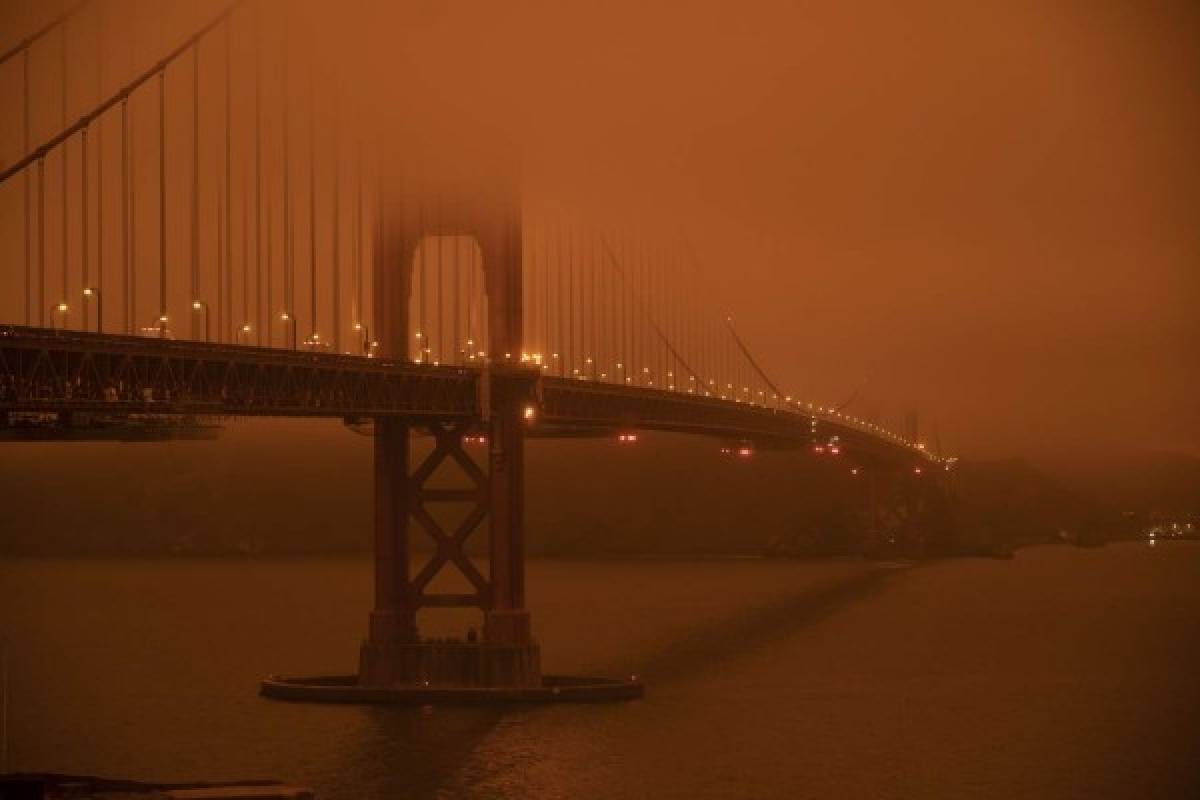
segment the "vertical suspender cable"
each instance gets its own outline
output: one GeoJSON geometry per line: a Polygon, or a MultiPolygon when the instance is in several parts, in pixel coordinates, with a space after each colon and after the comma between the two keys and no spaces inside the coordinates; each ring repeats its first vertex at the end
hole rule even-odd
{"type": "MultiPolygon", "coordinates": [[[[81,251],[81,267],[82,287],[86,288],[90,286],[89,280],[88,237],[89,206],[88,201],[88,129],[86,125],[81,132],[81,233],[82,246],[81,251]]],[[[82,310],[83,330],[89,330],[89,304],[84,301],[82,310]]]]}
{"type": "Polygon", "coordinates": [[[606,336],[609,346],[606,364],[606,368],[615,381],[615,363],[620,357],[620,352],[618,336],[617,316],[619,310],[617,293],[618,289],[618,276],[615,269],[610,267],[606,272],[607,282],[606,296],[607,318],[608,327],[606,336]]]}
{"type": "MultiPolygon", "coordinates": [[[[611,265],[603,266],[603,302],[605,307],[604,328],[602,335],[606,343],[605,352],[605,369],[611,382],[617,379],[616,364],[620,359],[620,350],[618,326],[618,271],[611,265]]],[[[615,253],[618,242],[615,231],[607,231],[600,234],[600,245],[602,249],[608,242],[615,253]]]]}
{"type": "MultiPolygon", "coordinates": [[[[192,145],[191,228],[190,235],[191,257],[190,303],[199,303],[200,290],[199,285],[199,163],[200,159],[199,132],[199,77],[200,71],[199,42],[192,46],[193,64],[192,145]]],[[[199,339],[199,313],[191,313],[191,335],[193,339],[199,339]]],[[[198,309],[193,306],[193,311],[201,311],[204,305],[198,309]]]]}
{"type": "MultiPolygon", "coordinates": [[[[23,179],[24,227],[25,283],[25,323],[28,327],[32,322],[32,264],[31,257],[31,182],[29,170],[26,168],[23,179]]],[[[22,53],[23,109],[23,135],[22,154],[28,153],[31,139],[29,53],[27,47],[22,53]]]]}
{"type": "Polygon", "coordinates": [[[475,346],[474,337],[473,314],[475,295],[474,289],[475,247],[471,245],[468,249],[468,262],[466,266],[467,281],[466,347],[468,360],[474,360],[474,354],[479,350],[475,346]]]}
{"type": "MultiPolygon", "coordinates": [[[[269,347],[273,345],[274,285],[273,280],[273,222],[270,186],[265,196],[265,237],[266,259],[265,271],[266,275],[266,291],[263,324],[261,334],[265,339],[265,345],[269,347]]],[[[261,51],[262,44],[261,37],[257,43],[261,51]]],[[[260,74],[258,78],[260,88],[262,78],[260,74]]]]}
{"type": "Polygon", "coordinates": [[[631,330],[634,352],[634,384],[642,385],[645,372],[643,343],[641,333],[642,323],[640,311],[642,307],[644,272],[644,247],[640,241],[636,241],[631,244],[631,267],[633,271],[633,277],[631,293],[631,307],[632,319],[631,330]]]}
{"type": "Polygon", "coordinates": [[[576,324],[577,320],[575,299],[576,287],[576,230],[573,223],[568,228],[568,304],[567,313],[569,329],[568,344],[570,377],[574,378],[578,370],[578,352],[576,340],[576,324]]]}
{"type": "Polygon", "coordinates": [[[549,259],[547,235],[548,226],[543,218],[541,229],[542,256],[541,258],[544,302],[543,309],[543,364],[552,366],[551,357],[553,350],[551,342],[551,313],[552,309],[550,287],[550,263],[549,259]]]}
{"type": "Polygon", "coordinates": [[[262,261],[263,239],[262,195],[261,113],[262,63],[261,20],[261,4],[256,4],[254,8],[253,25],[253,41],[255,65],[254,116],[254,134],[255,142],[254,151],[255,173],[254,199],[255,207],[255,318],[256,331],[255,340],[259,346],[270,344],[264,337],[269,336],[268,324],[269,316],[269,308],[264,313],[263,298],[263,265],[262,261]]]}
{"type": "Polygon", "coordinates": [[[589,310],[592,345],[591,349],[592,369],[592,379],[597,379],[599,372],[600,351],[599,328],[600,306],[598,296],[598,289],[599,271],[596,250],[597,243],[596,232],[591,231],[589,252],[591,300],[589,306],[589,310]]]}
{"type": "Polygon", "coordinates": [[[165,66],[159,74],[159,241],[159,321],[160,336],[164,336],[167,323],[167,260],[166,167],[165,147],[166,141],[166,111],[165,74],[166,70],[165,66]]]}
{"type": "Polygon", "coordinates": [[[588,375],[588,360],[591,356],[590,325],[590,316],[591,312],[588,289],[590,282],[590,275],[589,252],[587,232],[580,228],[578,243],[579,249],[579,319],[580,331],[579,335],[580,343],[580,377],[585,379],[588,375]]]}
{"type": "Polygon", "coordinates": [[[318,324],[317,289],[316,226],[316,161],[315,118],[316,112],[314,67],[310,51],[308,82],[308,108],[309,114],[308,127],[309,149],[309,185],[310,293],[310,321],[311,343],[314,348],[317,346],[319,337],[318,324]]]}
{"type": "MultiPolygon", "coordinates": [[[[357,153],[355,230],[354,249],[355,290],[354,309],[354,320],[356,325],[365,326],[363,310],[363,272],[362,268],[363,234],[363,163],[362,142],[360,137],[356,141],[357,153]]],[[[369,348],[369,341],[364,347],[369,348]]],[[[364,333],[364,340],[368,337],[364,333]]]]}
{"type": "Polygon", "coordinates": [[[437,341],[437,350],[435,363],[445,359],[444,327],[443,323],[444,319],[443,289],[444,277],[443,257],[444,205],[443,207],[444,197],[439,191],[436,208],[437,218],[437,240],[436,263],[437,278],[436,287],[437,341]]]}
{"type": "Polygon", "coordinates": [[[123,288],[125,296],[122,304],[125,330],[127,334],[132,333],[130,308],[128,303],[130,266],[129,207],[128,135],[128,119],[127,98],[121,102],[121,230],[122,234],[123,288]]]}
{"type": "Polygon", "coordinates": [[[333,347],[335,352],[341,352],[341,253],[340,230],[341,226],[340,213],[341,200],[340,169],[341,154],[340,149],[340,97],[335,94],[336,103],[333,126],[332,167],[332,201],[333,205],[332,214],[332,303],[333,347]]]}
{"type": "Polygon", "coordinates": [[[127,284],[129,317],[129,334],[138,333],[137,310],[137,267],[136,176],[135,128],[130,124],[127,135],[128,185],[128,267],[129,275],[127,284]]]}
{"type": "Polygon", "coordinates": [[[641,313],[644,309],[644,299],[645,247],[643,241],[635,241],[632,248],[633,288],[631,295],[631,310],[633,315],[634,373],[634,383],[639,386],[644,384],[644,377],[647,372],[644,342],[642,331],[644,324],[641,313]]]}
{"type": "MultiPolygon", "coordinates": [[[[68,162],[69,140],[62,142],[61,157],[61,260],[62,272],[61,303],[67,303],[69,294],[68,279],[68,162]]],[[[68,21],[64,19],[61,27],[60,44],[61,65],[60,118],[61,127],[65,130],[67,122],[68,57],[67,50],[68,21]]],[[[63,312],[63,325],[66,325],[66,312],[63,312]]]]}
{"type": "Polygon", "coordinates": [[[453,290],[451,305],[453,310],[452,341],[454,363],[461,363],[462,349],[460,345],[461,321],[460,272],[460,246],[463,236],[459,235],[454,237],[454,251],[452,260],[453,290]]]}
{"type": "Polygon", "coordinates": [[[46,247],[45,234],[45,167],[44,158],[39,158],[37,164],[38,202],[39,206],[38,223],[38,231],[39,247],[38,251],[39,287],[38,314],[40,326],[44,327],[46,310],[45,295],[45,251],[46,247]]]}
{"type": "MultiPolygon", "coordinates": [[[[241,288],[242,304],[242,325],[240,329],[243,334],[249,334],[250,318],[250,294],[249,221],[250,209],[248,180],[249,167],[247,160],[243,157],[240,170],[241,180],[240,204],[241,212],[241,227],[240,231],[242,274],[241,288]]],[[[241,336],[241,342],[249,345],[249,336],[241,336]]]]}
{"type": "Polygon", "coordinates": [[[231,222],[232,188],[232,51],[231,43],[232,33],[232,19],[224,24],[224,121],[225,129],[224,182],[224,206],[222,210],[223,230],[223,275],[222,279],[223,311],[219,316],[223,323],[218,327],[223,331],[226,341],[232,340],[232,316],[233,312],[232,293],[232,229],[231,222]]]}
{"type": "MultiPolygon", "coordinates": [[[[96,166],[97,180],[96,227],[97,251],[95,284],[97,305],[97,332],[103,333],[102,306],[103,301],[104,249],[104,190],[103,171],[104,157],[103,118],[97,120],[96,139],[96,166]]],[[[103,74],[104,58],[105,6],[97,6],[97,56],[96,85],[98,101],[103,98],[103,74]]]]}
{"type": "Polygon", "coordinates": [[[567,284],[564,266],[565,225],[560,215],[558,219],[558,228],[556,239],[556,265],[557,293],[559,297],[556,307],[558,320],[558,364],[560,377],[564,377],[567,373],[568,345],[566,333],[567,329],[567,295],[565,289],[567,284]]]}
{"type": "Polygon", "coordinates": [[[416,335],[418,350],[417,362],[425,362],[428,331],[426,324],[426,300],[427,272],[426,268],[427,254],[427,249],[424,242],[425,198],[423,192],[418,198],[418,229],[417,238],[420,251],[419,278],[418,311],[418,319],[416,335]]]}
{"type": "Polygon", "coordinates": [[[295,317],[293,271],[293,249],[290,198],[290,126],[289,69],[290,63],[289,52],[288,17],[285,11],[283,19],[282,62],[282,145],[283,153],[282,176],[282,198],[283,276],[284,311],[288,316],[285,326],[285,335],[284,344],[287,345],[287,330],[296,324],[295,317]]]}
{"type": "Polygon", "coordinates": [[[271,193],[268,189],[265,195],[265,220],[264,233],[266,286],[265,307],[265,313],[261,335],[265,346],[269,347],[273,346],[273,339],[272,312],[274,299],[273,272],[273,222],[271,198],[271,193]]]}
{"type": "Polygon", "coordinates": [[[535,245],[536,230],[527,211],[523,207],[521,221],[523,275],[522,288],[524,297],[523,302],[524,315],[523,348],[533,364],[533,357],[542,349],[538,338],[539,322],[536,314],[538,289],[536,268],[537,264],[535,245]],[[526,220],[530,220],[530,224],[526,225],[526,220]],[[528,269],[524,268],[527,261],[528,269]]]}

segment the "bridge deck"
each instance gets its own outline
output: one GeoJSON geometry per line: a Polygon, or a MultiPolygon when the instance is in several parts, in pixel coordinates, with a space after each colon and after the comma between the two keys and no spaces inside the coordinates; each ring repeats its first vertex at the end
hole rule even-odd
{"type": "MultiPolygon", "coordinates": [[[[279,416],[361,418],[398,415],[416,420],[477,419],[481,417],[481,369],[305,351],[9,326],[0,328],[0,413],[24,412],[139,413],[236,416],[279,416]]],[[[495,370],[513,379],[528,379],[530,402],[538,408],[538,425],[576,433],[654,430],[706,435],[768,447],[800,448],[836,439],[840,448],[861,458],[917,462],[931,459],[925,452],[838,419],[793,410],[738,403],[681,392],[547,376],[518,366],[495,370]]]]}

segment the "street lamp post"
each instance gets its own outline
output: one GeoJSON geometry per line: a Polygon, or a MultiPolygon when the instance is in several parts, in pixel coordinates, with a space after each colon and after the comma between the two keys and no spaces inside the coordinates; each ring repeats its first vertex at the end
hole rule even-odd
{"type": "Polygon", "coordinates": [[[370,349],[372,345],[369,333],[369,326],[356,322],[352,328],[360,334],[360,345],[361,355],[366,356],[372,355],[370,349]]]}
{"type": "Polygon", "coordinates": [[[69,311],[69,305],[65,302],[60,302],[50,308],[52,316],[52,327],[54,327],[53,319],[54,319],[53,315],[57,313],[62,321],[61,328],[66,330],[67,315],[69,311]]]}
{"type": "Polygon", "coordinates": [[[103,325],[103,301],[102,294],[99,288],[93,287],[84,287],[83,292],[84,298],[94,298],[96,305],[96,333],[102,333],[103,325]]]}
{"type": "Polygon", "coordinates": [[[284,311],[280,315],[279,319],[290,327],[291,337],[291,349],[296,350],[297,348],[297,336],[296,319],[288,312],[284,311]]]}
{"type": "Polygon", "coordinates": [[[192,303],[193,312],[199,313],[203,313],[204,323],[204,342],[209,343],[209,309],[207,303],[195,299],[192,303]]]}

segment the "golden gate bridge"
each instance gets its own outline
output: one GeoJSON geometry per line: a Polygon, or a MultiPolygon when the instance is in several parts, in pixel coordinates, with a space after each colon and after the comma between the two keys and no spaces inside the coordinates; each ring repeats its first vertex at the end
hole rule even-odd
{"type": "Polygon", "coordinates": [[[748,457],[758,448],[788,448],[805,457],[838,458],[862,481],[870,519],[866,548],[919,552],[947,495],[951,460],[932,453],[916,438],[784,391],[768,375],[726,315],[707,302],[702,264],[684,237],[650,238],[633,223],[592,225],[557,203],[524,198],[515,157],[503,152],[455,163],[390,142],[306,56],[317,45],[292,29],[285,4],[240,0],[219,11],[148,66],[130,64],[127,75],[105,76],[104,67],[126,43],[111,34],[103,0],[77,3],[3,53],[0,69],[20,74],[20,153],[0,173],[6,239],[12,251],[0,276],[0,424],[11,430],[46,420],[64,430],[89,419],[279,416],[331,417],[370,427],[375,449],[375,603],[357,674],[334,679],[268,680],[263,691],[276,696],[332,700],[460,699],[462,686],[523,700],[636,695],[638,682],[577,682],[544,675],[524,599],[524,446],[530,436],[596,436],[632,443],[644,429],[707,436],[732,457],[748,457]],[[440,607],[476,607],[484,613],[481,641],[451,643],[422,640],[416,613],[440,607]],[[467,541],[487,520],[487,575],[468,556],[467,541]],[[434,592],[432,580],[448,566],[465,576],[469,592],[434,592]],[[444,464],[455,464],[461,481],[451,489],[430,480],[444,464]],[[430,434],[434,446],[414,464],[413,434],[430,434]],[[415,539],[422,530],[434,554],[417,569],[415,539]],[[450,526],[434,508],[464,508],[462,521],[450,526]],[[466,444],[486,443],[487,458],[478,462],[466,444]]]}

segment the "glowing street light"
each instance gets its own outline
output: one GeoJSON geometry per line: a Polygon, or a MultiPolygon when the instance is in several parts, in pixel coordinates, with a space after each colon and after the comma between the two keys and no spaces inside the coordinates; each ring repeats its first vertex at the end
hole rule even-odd
{"type": "Polygon", "coordinates": [[[359,322],[355,322],[352,326],[354,330],[360,334],[360,346],[361,354],[368,357],[371,355],[370,344],[369,327],[359,322]]]}
{"type": "Polygon", "coordinates": [[[94,298],[96,305],[96,332],[101,334],[103,325],[102,320],[103,309],[102,300],[102,296],[99,288],[93,287],[85,287],[82,292],[84,296],[85,300],[94,298]]]}
{"type": "Polygon", "coordinates": [[[192,305],[193,312],[198,313],[203,313],[204,317],[204,340],[206,343],[210,341],[209,308],[206,302],[198,300],[193,300],[192,305]]]}
{"type": "Polygon", "coordinates": [[[280,320],[290,327],[291,337],[291,349],[296,350],[297,348],[297,331],[296,320],[288,311],[282,311],[279,316],[280,320]]]}

